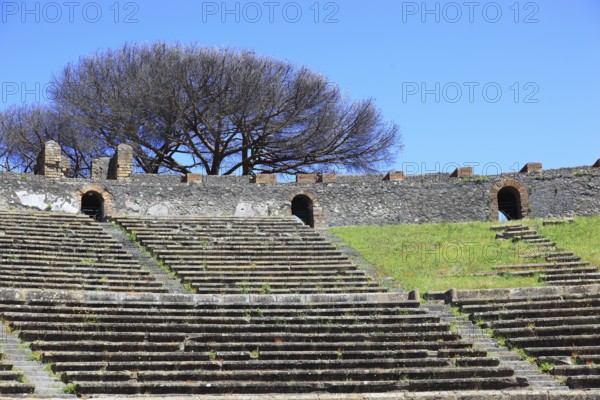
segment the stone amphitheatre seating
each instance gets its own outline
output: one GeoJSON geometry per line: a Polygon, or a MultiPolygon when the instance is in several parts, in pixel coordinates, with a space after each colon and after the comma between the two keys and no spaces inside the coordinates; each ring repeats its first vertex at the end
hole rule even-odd
{"type": "Polygon", "coordinates": [[[530,244],[538,250],[524,256],[529,259],[540,260],[535,262],[511,265],[499,265],[494,267],[495,272],[517,276],[529,276],[538,275],[540,281],[556,286],[600,284],[600,272],[597,266],[592,266],[589,262],[583,261],[572,252],[561,250],[556,247],[557,244],[544,237],[530,227],[523,225],[504,225],[491,228],[498,232],[497,237],[530,244]]]}
{"type": "Polygon", "coordinates": [[[219,293],[224,294],[247,293],[337,293],[378,292],[383,290],[330,243],[313,230],[291,218],[182,217],[162,218],[125,217],[114,219],[123,227],[198,293],[219,293]]]}
{"type": "Polygon", "coordinates": [[[453,305],[459,307],[462,312],[469,314],[472,321],[492,330],[494,335],[504,341],[509,347],[518,348],[559,379],[564,379],[569,388],[600,388],[600,300],[600,288],[596,286],[580,286],[576,287],[553,287],[505,290],[477,291],[458,291],[453,305]]]}
{"type": "Polygon", "coordinates": [[[104,232],[97,222],[85,216],[62,213],[7,211],[0,211],[0,288],[28,288],[74,290],[143,291],[162,292],[166,290],[126,252],[116,240],[104,232]]]}
{"type": "Polygon", "coordinates": [[[181,294],[177,295],[80,292],[48,293],[35,290],[0,290],[0,314],[9,325],[66,382],[73,384],[78,395],[183,394],[246,393],[361,392],[496,389],[527,387],[527,380],[514,375],[513,369],[499,365],[499,360],[472,346],[416,301],[406,300],[405,294],[291,295],[237,295],[225,296],[181,294]]]}
{"type": "Polygon", "coordinates": [[[4,355],[0,352],[0,396],[13,395],[28,395],[33,393],[34,389],[34,385],[23,382],[24,380],[23,374],[19,371],[15,371],[12,364],[8,362],[4,359],[4,355]]]}

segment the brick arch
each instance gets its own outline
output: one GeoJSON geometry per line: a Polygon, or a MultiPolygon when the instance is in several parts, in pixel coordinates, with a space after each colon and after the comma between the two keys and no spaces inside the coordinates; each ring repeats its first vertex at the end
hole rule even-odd
{"type": "Polygon", "coordinates": [[[74,195],[77,201],[79,207],[79,211],[81,211],[81,203],[83,195],[91,191],[96,192],[101,195],[104,201],[104,216],[115,216],[117,215],[112,198],[109,192],[102,186],[95,184],[89,184],[84,186],[75,192],[74,195]]]}
{"type": "Polygon", "coordinates": [[[497,182],[492,186],[489,195],[490,214],[491,213],[490,219],[493,221],[498,221],[498,213],[499,209],[498,200],[498,194],[501,189],[508,187],[515,189],[519,193],[521,213],[522,219],[527,216],[529,208],[529,198],[527,189],[523,184],[513,179],[504,179],[497,182]]]}
{"type": "Polygon", "coordinates": [[[289,212],[291,216],[291,204],[293,200],[296,196],[303,195],[307,197],[312,201],[313,207],[313,216],[314,228],[325,228],[325,219],[323,211],[321,206],[315,194],[309,191],[301,190],[291,192],[288,196],[289,206],[289,212]]]}

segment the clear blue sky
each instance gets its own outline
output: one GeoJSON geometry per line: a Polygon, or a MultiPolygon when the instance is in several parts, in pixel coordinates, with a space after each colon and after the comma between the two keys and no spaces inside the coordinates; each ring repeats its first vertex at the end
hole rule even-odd
{"type": "Polygon", "coordinates": [[[600,155],[600,0],[561,0],[479,2],[419,1],[256,1],[75,1],[0,1],[0,37],[2,60],[0,64],[0,109],[21,102],[45,101],[43,87],[65,64],[102,49],[119,47],[128,42],[164,41],[254,49],[257,53],[283,59],[306,66],[327,76],[353,98],[373,97],[387,119],[395,121],[401,127],[405,149],[397,155],[393,168],[416,172],[451,171],[455,164],[476,163],[475,172],[496,172],[493,162],[507,172],[529,161],[543,161],[545,169],[592,164],[600,155]]]}

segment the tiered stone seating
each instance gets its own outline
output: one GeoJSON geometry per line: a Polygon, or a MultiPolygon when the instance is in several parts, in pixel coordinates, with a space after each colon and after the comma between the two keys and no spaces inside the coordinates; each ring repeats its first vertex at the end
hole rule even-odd
{"type": "Polygon", "coordinates": [[[29,395],[33,393],[35,388],[31,383],[26,383],[23,374],[19,371],[14,370],[13,365],[5,360],[4,354],[0,353],[0,396],[29,395]]]}
{"type": "MultiPolygon", "coordinates": [[[[562,286],[567,285],[583,285],[600,283],[600,273],[597,266],[592,266],[573,253],[557,249],[555,243],[544,237],[532,228],[522,225],[506,225],[491,228],[498,232],[497,238],[510,239],[536,245],[539,251],[524,256],[530,259],[543,259],[543,262],[526,263],[522,264],[493,266],[493,269],[499,273],[508,274],[515,276],[529,276],[538,275],[540,281],[545,282],[550,285],[562,286]]],[[[550,223],[560,223],[555,220],[550,223]]]]}
{"type": "Polygon", "coordinates": [[[163,292],[167,290],[147,272],[143,270],[133,256],[126,252],[118,242],[109,235],[104,233],[98,223],[86,216],[63,213],[0,211],[0,288],[26,288],[76,290],[140,291],[163,292]]]}
{"type": "Polygon", "coordinates": [[[509,347],[520,349],[546,370],[550,369],[555,377],[564,379],[570,388],[600,388],[600,371],[598,367],[600,360],[600,294],[597,286],[582,287],[576,292],[571,288],[544,288],[521,290],[517,293],[506,293],[500,290],[488,297],[485,291],[477,292],[457,291],[458,298],[452,303],[463,312],[469,314],[471,319],[492,330],[495,336],[504,340],[509,347]]]}
{"type": "Polygon", "coordinates": [[[384,291],[381,287],[373,282],[346,257],[330,243],[313,230],[291,218],[221,218],[199,217],[175,218],[142,218],[128,217],[115,220],[131,233],[159,259],[172,269],[181,279],[199,293],[343,293],[384,291]]]}
{"type": "Polygon", "coordinates": [[[486,355],[485,351],[475,349],[416,301],[410,301],[398,294],[332,295],[251,295],[229,296],[197,295],[98,295],[94,293],[64,294],[58,298],[39,294],[5,290],[0,293],[0,314],[14,331],[36,351],[66,383],[74,384],[78,395],[93,395],[250,393],[359,392],[495,389],[519,388],[527,385],[526,379],[515,377],[513,369],[501,366],[498,359],[486,355]]]}

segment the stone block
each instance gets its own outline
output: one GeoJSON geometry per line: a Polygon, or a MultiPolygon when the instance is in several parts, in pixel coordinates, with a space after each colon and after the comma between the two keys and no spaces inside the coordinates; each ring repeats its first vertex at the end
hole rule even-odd
{"type": "Polygon", "coordinates": [[[277,176],[274,174],[255,174],[257,175],[252,175],[250,179],[250,183],[258,183],[269,184],[273,184],[277,183],[277,176]]]}
{"type": "Polygon", "coordinates": [[[193,173],[188,173],[183,176],[183,182],[186,183],[199,182],[203,182],[204,180],[204,176],[203,174],[193,173]]]}
{"type": "Polygon", "coordinates": [[[471,166],[467,166],[465,167],[460,167],[456,169],[455,170],[450,176],[459,178],[464,177],[472,177],[473,175],[473,170],[471,166]]]}
{"type": "Polygon", "coordinates": [[[400,181],[404,180],[404,172],[402,171],[390,171],[385,175],[384,180],[385,181],[400,181]]]}
{"type": "Polygon", "coordinates": [[[309,174],[299,173],[297,174],[296,175],[296,183],[316,183],[318,178],[318,174],[309,174]]]}
{"type": "Polygon", "coordinates": [[[317,182],[320,183],[327,183],[336,182],[337,180],[337,174],[333,173],[319,173],[317,176],[317,182]]]}
{"type": "Polygon", "coordinates": [[[520,173],[528,173],[532,172],[536,173],[540,173],[543,171],[542,167],[542,163],[538,162],[528,162],[520,171],[520,173]]]}

